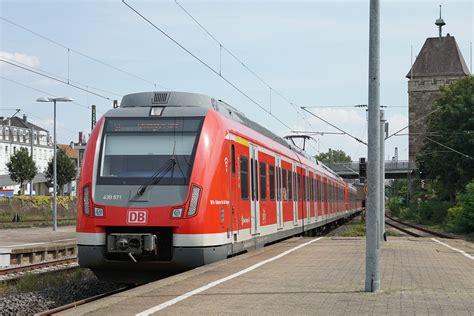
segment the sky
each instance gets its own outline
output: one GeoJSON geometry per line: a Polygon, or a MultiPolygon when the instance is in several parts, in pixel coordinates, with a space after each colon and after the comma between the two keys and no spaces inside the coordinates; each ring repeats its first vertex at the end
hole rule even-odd
{"type": "MultiPolygon", "coordinates": [[[[269,1],[233,1],[161,0],[151,1],[125,0],[130,5],[213,70],[208,68],[144,20],[119,0],[101,1],[48,1],[0,0],[0,116],[12,116],[18,107],[33,123],[52,131],[53,112],[51,104],[35,102],[36,98],[47,96],[69,96],[76,102],[58,104],[57,124],[58,142],[63,143],[77,142],[78,131],[91,132],[90,105],[96,105],[99,117],[112,107],[112,101],[133,92],[167,90],[202,93],[222,100],[241,110],[246,116],[284,137],[294,131],[307,131],[333,133],[338,131],[302,110],[301,106],[363,140],[367,139],[366,110],[353,105],[368,104],[368,73],[369,1],[269,1]],[[267,111],[261,109],[215,73],[219,73],[267,111]],[[212,39],[179,5],[187,10],[219,43],[212,39]],[[269,115],[269,111],[286,125],[269,115]]],[[[439,35],[434,22],[438,18],[440,3],[446,24],[442,33],[454,35],[468,67],[471,63],[474,23],[473,1],[393,1],[381,1],[381,84],[380,97],[389,125],[390,134],[408,125],[407,75],[412,61],[420,50],[426,38],[439,35]]],[[[312,155],[332,149],[342,149],[355,160],[368,154],[366,146],[345,135],[326,134],[315,138],[308,145],[307,152],[312,155]]],[[[400,161],[408,159],[408,139],[406,135],[393,137],[386,141],[386,159],[391,159],[397,146],[400,161]]]]}

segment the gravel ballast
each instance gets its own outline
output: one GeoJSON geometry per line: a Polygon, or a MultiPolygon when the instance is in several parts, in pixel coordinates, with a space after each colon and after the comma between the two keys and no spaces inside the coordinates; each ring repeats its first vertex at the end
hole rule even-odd
{"type": "Polygon", "coordinates": [[[12,288],[9,292],[0,297],[0,315],[32,315],[36,313],[54,308],[117,289],[122,286],[115,283],[108,283],[99,281],[90,271],[85,271],[80,273],[80,277],[65,278],[60,285],[48,286],[35,291],[21,292],[16,288],[12,288]]]}

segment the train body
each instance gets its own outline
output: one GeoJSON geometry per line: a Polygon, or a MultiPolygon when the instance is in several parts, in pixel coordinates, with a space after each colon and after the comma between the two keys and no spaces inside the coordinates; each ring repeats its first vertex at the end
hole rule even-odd
{"type": "Polygon", "coordinates": [[[290,236],[317,229],[356,213],[362,206],[356,199],[355,188],[345,182],[322,164],[289,146],[286,141],[254,122],[226,103],[203,95],[177,92],[146,92],[126,95],[118,108],[110,110],[99,120],[88,141],[81,169],[78,210],[77,233],[79,264],[93,270],[100,278],[129,283],[142,282],[158,277],[163,273],[188,269],[226,258],[290,236]]]}

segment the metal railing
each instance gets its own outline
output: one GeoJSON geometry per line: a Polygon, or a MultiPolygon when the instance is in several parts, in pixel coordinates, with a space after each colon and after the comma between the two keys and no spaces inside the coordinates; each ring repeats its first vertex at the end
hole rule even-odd
{"type": "MultiPolygon", "coordinates": [[[[398,160],[400,161],[385,161],[385,173],[408,173],[417,167],[416,166],[415,162],[409,161],[404,161],[398,160]]],[[[337,163],[327,164],[328,167],[338,174],[359,174],[359,162],[348,162],[346,163],[337,163]]]]}

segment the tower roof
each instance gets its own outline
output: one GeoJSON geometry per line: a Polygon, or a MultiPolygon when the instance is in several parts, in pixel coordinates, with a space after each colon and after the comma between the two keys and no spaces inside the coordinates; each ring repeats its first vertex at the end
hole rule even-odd
{"type": "Polygon", "coordinates": [[[447,34],[446,37],[427,38],[421,50],[412,67],[405,77],[410,78],[429,77],[446,76],[462,76],[469,75],[470,73],[461,53],[454,37],[447,34]]]}

